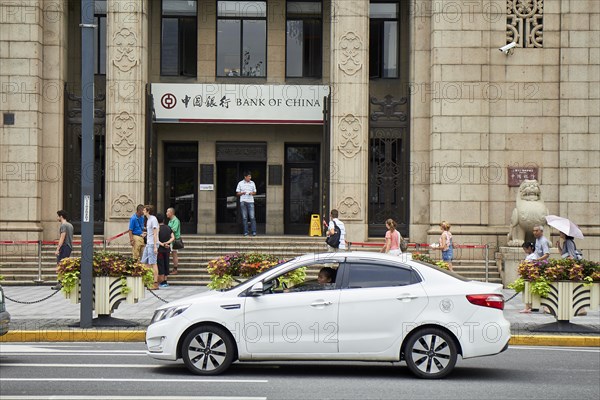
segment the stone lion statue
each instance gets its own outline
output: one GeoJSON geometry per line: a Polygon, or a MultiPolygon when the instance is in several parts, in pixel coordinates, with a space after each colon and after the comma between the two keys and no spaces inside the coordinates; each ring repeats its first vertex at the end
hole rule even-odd
{"type": "Polygon", "coordinates": [[[536,180],[526,180],[521,183],[516,199],[516,206],[512,214],[508,236],[508,246],[521,246],[525,240],[534,241],[532,230],[534,226],[540,225],[544,227],[544,232],[548,232],[547,222],[545,218],[549,213],[542,198],[540,186],[536,180]]]}

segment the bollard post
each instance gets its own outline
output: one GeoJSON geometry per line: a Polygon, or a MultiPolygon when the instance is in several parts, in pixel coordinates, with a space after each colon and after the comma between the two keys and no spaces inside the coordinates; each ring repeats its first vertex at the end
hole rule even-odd
{"type": "Polygon", "coordinates": [[[33,281],[37,284],[41,284],[44,282],[42,278],[42,240],[38,240],[38,267],[38,277],[33,281]]]}
{"type": "Polygon", "coordinates": [[[105,238],[103,241],[103,251],[106,251],[107,247],[107,241],[105,238]]]}
{"type": "Polygon", "coordinates": [[[485,282],[489,282],[489,244],[486,244],[485,247],[485,282]]]}

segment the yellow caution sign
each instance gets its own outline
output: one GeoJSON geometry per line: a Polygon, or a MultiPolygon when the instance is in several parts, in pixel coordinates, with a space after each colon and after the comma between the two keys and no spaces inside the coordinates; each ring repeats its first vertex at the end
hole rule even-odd
{"type": "Polygon", "coordinates": [[[320,217],[318,214],[312,214],[311,217],[310,227],[309,232],[309,236],[322,236],[321,226],[320,217]]]}

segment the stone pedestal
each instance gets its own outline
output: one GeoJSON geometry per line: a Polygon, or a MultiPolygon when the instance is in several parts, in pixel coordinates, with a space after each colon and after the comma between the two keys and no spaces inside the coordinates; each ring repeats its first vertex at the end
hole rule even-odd
{"type": "MultiPolygon", "coordinates": [[[[501,255],[501,263],[502,267],[500,271],[504,287],[506,287],[517,279],[519,278],[518,271],[518,265],[524,260],[526,255],[521,247],[500,247],[499,251],[501,255]]],[[[561,258],[557,248],[550,248],[550,258],[561,258]]]]}

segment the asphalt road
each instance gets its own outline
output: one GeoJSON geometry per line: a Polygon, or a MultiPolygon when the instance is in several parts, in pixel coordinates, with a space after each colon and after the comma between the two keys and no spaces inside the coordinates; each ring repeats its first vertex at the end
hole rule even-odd
{"type": "Polygon", "coordinates": [[[91,399],[123,398],[198,399],[486,399],[600,399],[600,348],[514,347],[497,356],[458,361],[456,370],[447,379],[435,381],[415,379],[403,363],[397,365],[370,363],[237,363],[224,375],[212,377],[199,377],[188,373],[182,363],[159,362],[146,357],[142,343],[69,343],[21,344],[1,343],[0,348],[0,396],[1,400],[18,399],[66,398],[91,399]]]}

